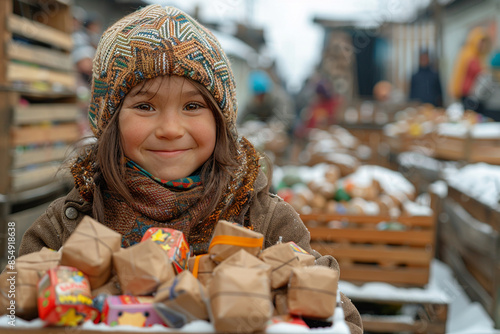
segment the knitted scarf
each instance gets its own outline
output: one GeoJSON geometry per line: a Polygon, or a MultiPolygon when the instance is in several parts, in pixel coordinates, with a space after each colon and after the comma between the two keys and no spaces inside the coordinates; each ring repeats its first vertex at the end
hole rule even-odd
{"type": "MultiPolygon", "coordinates": [[[[208,218],[197,222],[196,217],[207,209],[209,199],[203,196],[203,185],[193,184],[182,189],[177,182],[163,182],[150,176],[141,169],[133,166],[127,168],[127,174],[125,182],[135,202],[129,203],[118,196],[107,192],[103,194],[105,205],[105,221],[101,223],[122,234],[122,246],[127,247],[139,242],[148,228],[153,227],[167,227],[182,231],[195,254],[206,253],[215,226],[218,220],[222,219],[237,222],[251,227],[244,217],[248,209],[253,192],[253,186],[259,172],[259,156],[252,145],[245,138],[241,138],[237,157],[238,167],[233,178],[221,197],[215,209],[208,218]]],[[[73,176],[82,197],[91,202],[93,185],[89,184],[93,168],[82,168],[81,159],[71,167],[73,176]]]]}

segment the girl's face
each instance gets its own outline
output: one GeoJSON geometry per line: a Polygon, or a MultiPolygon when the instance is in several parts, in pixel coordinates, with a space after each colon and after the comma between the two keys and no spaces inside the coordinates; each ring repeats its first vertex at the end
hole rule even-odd
{"type": "Polygon", "coordinates": [[[214,150],[216,141],[216,125],[214,116],[198,89],[186,79],[176,76],[158,77],[147,81],[144,85],[135,86],[125,97],[119,114],[119,127],[124,154],[154,176],[166,181],[174,180],[192,175],[211,155],[214,150]]]}

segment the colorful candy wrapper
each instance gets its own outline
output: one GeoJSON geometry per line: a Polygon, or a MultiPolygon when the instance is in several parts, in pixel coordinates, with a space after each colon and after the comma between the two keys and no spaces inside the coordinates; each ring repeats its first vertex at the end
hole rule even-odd
{"type": "Polygon", "coordinates": [[[177,230],[169,228],[149,228],[144,235],[141,241],[148,239],[152,239],[156,243],[160,245],[166,252],[177,274],[188,268],[188,259],[190,256],[190,249],[183,233],[177,230]]]}
{"type": "Polygon", "coordinates": [[[93,303],[90,290],[90,285],[87,277],[79,270],[75,268],[66,266],[58,266],[48,270],[46,274],[41,278],[38,284],[38,307],[39,317],[47,323],[51,325],[62,326],[76,326],[87,320],[98,321],[99,313],[96,309],[92,307],[93,303]]]}
{"type": "Polygon", "coordinates": [[[110,326],[123,325],[128,325],[138,327],[148,327],[157,324],[164,324],[162,320],[154,309],[153,306],[153,296],[137,296],[121,295],[119,296],[108,296],[106,299],[102,315],[102,321],[110,326]]]}

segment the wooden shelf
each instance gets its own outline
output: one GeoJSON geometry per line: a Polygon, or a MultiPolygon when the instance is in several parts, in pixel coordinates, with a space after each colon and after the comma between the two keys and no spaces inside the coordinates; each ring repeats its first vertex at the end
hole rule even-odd
{"type": "Polygon", "coordinates": [[[71,51],[73,47],[73,40],[71,34],[61,31],[41,23],[33,21],[23,17],[13,14],[7,15],[7,28],[11,33],[19,35],[23,37],[47,44],[60,49],[68,51],[71,51]]]}
{"type": "Polygon", "coordinates": [[[74,71],[71,55],[68,53],[32,45],[29,45],[14,41],[7,42],[6,48],[9,59],[27,62],[59,70],[70,72],[74,71]]]}

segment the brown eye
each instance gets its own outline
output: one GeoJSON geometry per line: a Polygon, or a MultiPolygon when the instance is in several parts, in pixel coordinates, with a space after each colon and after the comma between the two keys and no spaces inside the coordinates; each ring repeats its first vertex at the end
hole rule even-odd
{"type": "Polygon", "coordinates": [[[185,109],[185,110],[190,111],[195,111],[201,108],[203,108],[203,106],[201,104],[197,103],[193,103],[195,102],[186,104],[185,109]]]}
{"type": "Polygon", "coordinates": [[[151,105],[147,104],[140,104],[135,107],[135,108],[140,110],[143,111],[152,111],[153,109],[151,105]]]}

